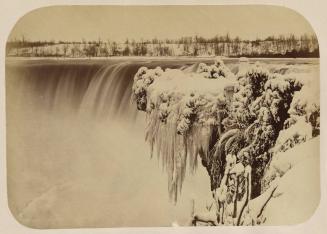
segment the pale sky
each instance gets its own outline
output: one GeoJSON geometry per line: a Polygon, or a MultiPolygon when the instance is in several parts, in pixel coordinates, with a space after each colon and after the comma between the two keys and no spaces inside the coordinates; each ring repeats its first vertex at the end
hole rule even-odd
{"type": "Polygon", "coordinates": [[[239,36],[243,39],[249,39],[264,38],[271,35],[290,34],[300,35],[304,33],[313,34],[311,26],[302,16],[295,12],[286,8],[281,7],[263,6],[153,6],[149,7],[139,6],[135,7],[131,6],[57,6],[53,7],[41,8],[28,13],[20,19],[14,27],[8,39],[21,39],[23,34],[26,39],[33,40],[53,40],[81,41],[83,38],[87,40],[108,39],[118,41],[122,41],[127,38],[132,39],[151,39],[155,37],[162,39],[166,38],[173,39],[185,36],[192,36],[196,35],[209,38],[217,35],[224,35],[228,32],[232,37],[239,36]]]}

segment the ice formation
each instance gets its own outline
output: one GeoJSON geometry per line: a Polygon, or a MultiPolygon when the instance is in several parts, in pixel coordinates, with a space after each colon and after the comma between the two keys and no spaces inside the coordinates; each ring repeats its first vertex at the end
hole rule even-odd
{"type": "MultiPolygon", "coordinates": [[[[281,68],[273,69],[266,65],[259,63],[243,65],[235,76],[219,57],[211,65],[200,63],[196,72],[187,72],[177,69],[168,69],[164,71],[159,67],[155,69],[140,68],[134,78],[133,97],[138,109],[147,113],[146,141],[150,144],[152,154],[157,155],[168,175],[168,188],[170,196],[175,202],[182,187],[188,161],[190,170],[194,172],[198,164],[198,156],[203,166],[207,169],[210,178],[212,191],[217,215],[216,219],[206,222],[212,225],[234,225],[259,224],[263,222],[262,211],[266,203],[271,197],[277,187],[275,178],[267,176],[267,170],[275,154],[286,151],[318,135],[320,126],[319,118],[320,114],[319,99],[316,95],[312,95],[311,81],[294,72],[295,68],[286,71],[281,68]],[[262,207],[256,212],[249,207],[252,207],[262,207]]],[[[206,220],[205,216],[194,214],[192,223],[202,220],[206,220]]],[[[249,62],[243,58],[242,63],[249,62]]]]}
{"type": "Polygon", "coordinates": [[[195,73],[187,73],[177,69],[167,69],[163,72],[161,68],[152,69],[140,68],[134,78],[133,93],[133,99],[136,103],[139,110],[147,111],[148,126],[146,132],[146,139],[149,143],[152,149],[161,160],[162,164],[168,175],[170,197],[176,201],[178,192],[181,190],[183,180],[185,175],[187,160],[188,159],[191,171],[195,170],[197,166],[197,156],[201,155],[202,163],[206,163],[209,156],[210,146],[218,137],[220,124],[227,113],[227,106],[230,98],[231,92],[236,84],[234,76],[226,76],[226,74],[231,74],[221,60],[217,60],[212,66],[222,71],[218,79],[210,78],[201,70],[195,73]]]}

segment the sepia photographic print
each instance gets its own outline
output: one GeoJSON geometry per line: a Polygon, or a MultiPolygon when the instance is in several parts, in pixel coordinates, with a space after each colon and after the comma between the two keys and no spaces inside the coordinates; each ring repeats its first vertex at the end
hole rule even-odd
{"type": "Polygon", "coordinates": [[[296,225],[307,221],[315,211],[320,201],[320,111],[319,44],[315,33],[307,20],[297,12],[284,7],[257,5],[225,5],[110,6],[72,5],[39,8],[21,17],[12,30],[6,44],[5,78],[6,92],[6,148],[8,203],[11,213],[19,223],[30,228],[43,229],[76,228],[213,226],[296,225]]]}

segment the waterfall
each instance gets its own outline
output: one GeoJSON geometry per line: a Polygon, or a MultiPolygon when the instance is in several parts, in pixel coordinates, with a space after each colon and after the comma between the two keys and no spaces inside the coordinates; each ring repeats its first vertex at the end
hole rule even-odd
{"type": "Polygon", "coordinates": [[[98,64],[94,63],[76,64],[66,61],[60,65],[54,62],[37,64],[32,63],[24,65],[15,66],[15,64],[8,65],[6,73],[8,86],[14,87],[10,95],[17,96],[20,100],[20,104],[26,108],[30,108],[48,112],[54,115],[66,113],[80,117],[87,117],[99,119],[111,119],[115,118],[132,120],[136,118],[137,111],[131,103],[131,89],[133,81],[133,77],[137,70],[141,65],[137,63],[121,62],[106,63],[100,62],[98,64]]]}
{"type": "Polygon", "coordinates": [[[156,160],[150,160],[150,149],[144,140],[145,118],[144,113],[137,112],[130,99],[134,74],[141,66],[179,68],[192,62],[180,61],[138,61],[128,62],[121,60],[41,60],[9,61],[6,65],[7,162],[9,206],[15,216],[22,223],[34,226],[45,224],[49,227],[58,228],[55,217],[59,217],[61,224],[66,227],[76,220],[88,220],[84,225],[92,225],[100,221],[110,226],[123,226],[126,221],[131,226],[149,225],[148,220],[153,218],[153,206],[144,206],[144,197],[151,205],[160,201],[160,213],[150,225],[166,225],[176,218],[177,213],[184,218],[184,211],[188,210],[189,196],[200,197],[207,195],[206,172],[198,170],[198,177],[184,183],[184,201],[175,206],[169,202],[165,185],[167,177],[156,166],[156,160]],[[140,222],[140,214],[145,218],[140,222]],[[68,201],[72,201],[69,206],[65,205],[68,201]],[[192,191],[195,186],[198,191],[192,191]],[[120,218],[125,216],[128,220],[120,218]]]}
{"type": "Polygon", "coordinates": [[[105,67],[92,78],[87,89],[86,89],[79,108],[79,115],[91,115],[101,119],[104,118],[135,118],[137,112],[130,102],[131,92],[133,77],[138,67],[127,62],[117,64],[111,65],[105,67]]]}

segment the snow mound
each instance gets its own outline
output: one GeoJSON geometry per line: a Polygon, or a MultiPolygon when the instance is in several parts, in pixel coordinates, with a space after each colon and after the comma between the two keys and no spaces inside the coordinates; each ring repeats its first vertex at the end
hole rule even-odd
{"type": "MultiPolygon", "coordinates": [[[[313,158],[316,157],[319,161],[319,143],[320,137],[315,137],[301,144],[299,144],[292,148],[284,152],[279,152],[274,155],[266,171],[265,175],[263,179],[264,188],[268,188],[273,180],[276,178],[283,176],[286,172],[294,167],[298,164],[303,162],[309,158],[313,158]]],[[[308,173],[312,173],[312,171],[308,170],[308,173]]],[[[313,179],[312,182],[316,182],[313,179]]],[[[298,182],[294,182],[294,184],[296,183],[298,182]]]]}
{"type": "Polygon", "coordinates": [[[311,140],[285,152],[275,155],[269,169],[271,174],[274,171],[282,174],[277,187],[271,199],[264,210],[263,215],[266,219],[264,225],[289,225],[302,223],[312,216],[319,203],[320,195],[319,143],[320,137],[316,137],[311,140]]]}
{"type": "Polygon", "coordinates": [[[179,96],[184,96],[192,94],[205,95],[209,97],[216,96],[224,92],[225,88],[232,87],[235,83],[231,80],[223,77],[220,79],[204,79],[203,75],[199,73],[186,73],[180,70],[176,69],[166,69],[162,76],[153,83],[148,89],[149,95],[155,102],[155,98],[163,94],[179,96]]]}
{"type": "Polygon", "coordinates": [[[274,150],[275,152],[279,152],[281,151],[283,152],[289,149],[289,148],[293,148],[296,144],[299,144],[304,142],[312,138],[312,128],[311,124],[305,121],[305,118],[302,117],[297,120],[295,124],[291,125],[288,129],[285,129],[281,131],[280,132],[275,145],[274,150]]]}

